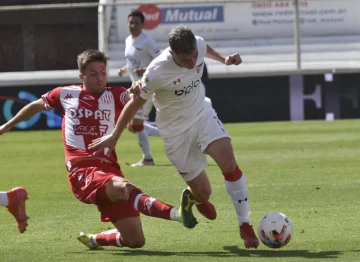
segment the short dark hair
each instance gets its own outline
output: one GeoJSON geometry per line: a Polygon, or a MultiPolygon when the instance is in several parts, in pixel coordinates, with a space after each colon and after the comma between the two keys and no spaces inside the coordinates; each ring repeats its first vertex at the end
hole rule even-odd
{"type": "Polygon", "coordinates": [[[145,20],[145,18],[143,14],[143,13],[138,10],[136,10],[132,11],[128,16],[128,19],[133,16],[139,17],[141,19],[141,23],[143,24],[145,20]]]}
{"type": "Polygon", "coordinates": [[[84,73],[84,71],[87,65],[92,62],[103,62],[106,66],[108,58],[104,53],[99,51],[100,50],[92,49],[87,49],[87,50],[78,55],[77,60],[79,71],[82,73],[84,73]]]}
{"type": "Polygon", "coordinates": [[[169,45],[172,51],[177,54],[191,54],[194,50],[196,47],[196,39],[193,33],[190,28],[189,28],[185,26],[181,25],[172,29],[168,35],[168,37],[169,45]]]}

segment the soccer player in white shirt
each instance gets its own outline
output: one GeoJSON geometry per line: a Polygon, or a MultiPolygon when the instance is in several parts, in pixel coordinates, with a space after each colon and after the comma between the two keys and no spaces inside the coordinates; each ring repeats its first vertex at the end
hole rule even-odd
{"type": "MultiPolygon", "coordinates": [[[[144,23],[144,15],[139,11],[132,11],[128,16],[128,25],[130,34],[125,41],[125,55],[127,64],[118,71],[119,76],[123,76],[127,72],[128,72],[133,83],[134,81],[140,80],[150,62],[161,53],[155,42],[149,35],[142,31],[144,23]]],[[[137,135],[138,140],[143,156],[140,161],[131,166],[141,166],[154,165],[154,163],[150,148],[148,136],[159,136],[159,131],[156,127],[144,122],[144,121],[148,120],[153,104],[152,99],[149,99],[137,112],[134,118],[128,126],[129,130],[137,135]]]]}
{"type": "Polygon", "coordinates": [[[155,94],[154,103],[157,113],[156,121],[161,135],[164,139],[164,143],[167,155],[189,187],[182,192],[182,199],[187,198],[189,203],[195,204],[201,214],[210,219],[216,219],[216,211],[214,206],[209,202],[211,191],[210,183],[205,171],[207,164],[206,154],[210,155],[220,168],[224,176],[226,189],[232,200],[238,219],[240,230],[240,235],[244,242],[246,248],[258,248],[259,242],[250,223],[247,190],[245,178],[235,159],[230,137],[210,103],[205,100],[205,91],[200,80],[203,71],[204,57],[216,60],[226,65],[237,65],[241,63],[241,59],[238,53],[224,57],[212,48],[200,37],[195,37],[191,30],[184,26],[180,26],[173,29],[169,34],[169,48],[165,49],[159,57],[153,60],[147,69],[141,81],[133,83],[131,90],[140,96],[134,96],[125,107],[112,134],[96,139],[90,144],[90,148],[97,148],[95,154],[107,147],[113,150],[122,132],[139,107],[155,94]]]}

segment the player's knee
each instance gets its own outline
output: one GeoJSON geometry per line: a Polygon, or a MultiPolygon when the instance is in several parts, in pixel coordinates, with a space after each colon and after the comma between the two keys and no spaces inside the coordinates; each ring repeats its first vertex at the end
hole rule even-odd
{"type": "Polygon", "coordinates": [[[230,158],[224,158],[220,161],[218,162],[219,164],[219,166],[223,173],[233,172],[236,169],[237,165],[236,160],[234,158],[228,157],[230,158]]]}
{"type": "Polygon", "coordinates": [[[111,201],[115,202],[117,201],[124,200],[128,200],[131,192],[135,187],[133,184],[124,178],[120,177],[113,177],[113,178],[108,184],[106,190],[107,195],[111,201]]]}
{"type": "Polygon", "coordinates": [[[146,242],[144,237],[141,237],[137,238],[126,241],[126,243],[125,243],[127,247],[132,248],[141,248],[145,245],[145,241],[146,242]]]}
{"type": "Polygon", "coordinates": [[[209,201],[212,191],[211,188],[200,188],[202,189],[198,190],[195,192],[194,193],[197,201],[202,203],[205,202],[209,201]]]}

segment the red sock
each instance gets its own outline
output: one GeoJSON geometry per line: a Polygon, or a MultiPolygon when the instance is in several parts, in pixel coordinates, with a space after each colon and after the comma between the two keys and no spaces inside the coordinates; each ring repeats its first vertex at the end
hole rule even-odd
{"type": "Polygon", "coordinates": [[[240,167],[236,166],[235,170],[231,172],[225,173],[223,173],[223,175],[226,181],[232,182],[236,181],[242,177],[242,171],[238,168],[240,167]]]}
{"type": "Polygon", "coordinates": [[[205,217],[211,220],[213,220],[217,217],[217,213],[215,208],[213,204],[212,203],[208,201],[204,202],[200,202],[197,198],[193,193],[190,187],[190,190],[192,194],[192,198],[195,202],[195,204],[199,212],[205,217]]]}
{"type": "Polygon", "coordinates": [[[170,217],[170,212],[173,207],[158,200],[152,197],[145,195],[140,189],[136,188],[130,193],[129,199],[129,203],[134,206],[134,208],[144,215],[171,220],[170,217]]]}
{"type": "Polygon", "coordinates": [[[101,246],[117,246],[117,247],[121,246],[125,246],[122,238],[118,230],[116,229],[111,229],[113,230],[106,231],[96,234],[95,238],[98,245],[99,244],[101,246]]]}

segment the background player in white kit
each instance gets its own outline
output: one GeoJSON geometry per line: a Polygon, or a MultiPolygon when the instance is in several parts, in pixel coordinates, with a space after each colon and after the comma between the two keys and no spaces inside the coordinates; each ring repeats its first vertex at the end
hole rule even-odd
{"type": "MultiPolygon", "coordinates": [[[[144,15],[139,11],[132,11],[128,16],[128,25],[130,34],[125,41],[125,55],[127,64],[118,71],[119,76],[123,76],[127,72],[128,72],[133,83],[134,81],[140,80],[150,62],[161,53],[153,39],[147,34],[142,31],[144,24],[144,15]]],[[[150,148],[148,136],[160,136],[157,127],[143,122],[148,120],[153,104],[152,99],[149,99],[137,112],[134,118],[128,126],[128,129],[136,134],[143,156],[140,161],[131,166],[141,166],[154,165],[154,163],[150,148]]]]}
{"type": "Polygon", "coordinates": [[[165,49],[160,56],[153,60],[147,69],[141,81],[134,83],[131,89],[140,96],[134,97],[125,107],[112,134],[96,139],[88,146],[93,149],[97,148],[96,154],[107,147],[113,150],[121,133],[141,105],[155,93],[154,104],[157,111],[157,125],[164,140],[165,149],[168,157],[189,186],[183,192],[182,197],[188,199],[189,205],[187,209],[191,210],[191,204],[195,204],[201,214],[210,219],[216,219],[216,209],[209,201],[211,190],[210,182],[204,170],[207,165],[206,153],[210,155],[220,168],[224,176],[226,189],[232,200],[238,219],[240,230],[240,235],[244,242],[246,248],[258,248],[259,242],[250,223],[247,191],[245,178],[238,166],[235,159],[230,137],[210,103],[205,101],[205,91],[200,80],[202,76],[205,56],[227,65],[237,65],[241,63],[241,57],[237,54],[224,57],[212,48],[200,37],[195,37],[191,30],[183,26],[179,26],[169,32],[169,42],[170,48],[165,49]]]}

